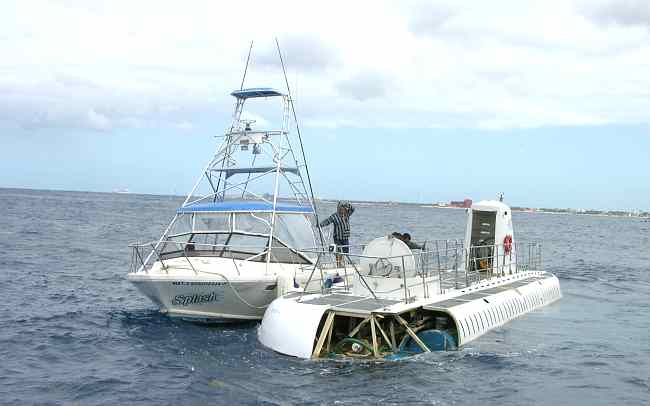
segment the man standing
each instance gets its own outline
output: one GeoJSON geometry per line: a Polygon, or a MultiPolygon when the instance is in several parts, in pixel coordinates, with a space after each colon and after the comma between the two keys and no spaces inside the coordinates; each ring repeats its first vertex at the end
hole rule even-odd
{"type": "MultiPolygon", "coordinates": [[[[338,203],[336,212],[320,223],[320,227],[324,227],[333,224],[334,229],[333,236],[334,242],[337,246],[337,251],[345,253],[349,253],[349,246],[350,228],[349,217],[355,210],[349,202],[342,201],[338,203]]],[[[339,255],[337,255],[337,266],[341,266],[341,259],[339,255]]]]}

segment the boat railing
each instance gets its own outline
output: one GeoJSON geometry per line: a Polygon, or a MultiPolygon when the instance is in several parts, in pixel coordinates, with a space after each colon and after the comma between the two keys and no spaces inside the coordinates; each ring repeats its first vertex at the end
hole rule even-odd
{"type": "Polygon", "coordinates": [[[535,242],[523,243],[484,245],[465,248],[460,240],[447,240],[431,244],[423,250],[413,250],[411,254],[391,257],[371,256],[327,250],[311,251],[317,258],[305,287],[304,293],[328,293],[334,290],[353,291],[352,279],[361,286],[354,287],[354,292],[365,291],[376,298],[383,297],[398,298],[408,303],[420,298],[427,298],[445,293],[453,289],[462,289],[481,282],[485,280],[532,270],[542,270],[541,244],[535,242]],[[323,272],[335,263],[345,274],[341,276],[344,283],[344,288],[333,284],[331,273],[323,272]]]}
{"type": "MultiPolygon", "coordinates": [[[[167,266],[164,262],[176,258],[185,258],[191,269],[196,270],[189,258],[194,257],[217,257],[248,261],[265,262],[267,258],[268,247],[259,245],[251,246],[236,246],[229,244],[214,244],[191,242],[166,241],[157,248],[156,241],[144,243],[137,243],[129,245],[131,249],[130,273],[150,270],[155,262],[160,262],[163,268],[167,266]]],[[[292,248],[275,246],[271,248],[273,262],[280,262],[306,266],[311,266],[314,260],[303,252],[292,248]]]]}

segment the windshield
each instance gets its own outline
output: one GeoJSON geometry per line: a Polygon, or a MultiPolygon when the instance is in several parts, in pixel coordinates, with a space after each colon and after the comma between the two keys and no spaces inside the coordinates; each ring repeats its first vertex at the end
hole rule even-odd
{"type": "Polygon", "coordinates": [[[288,245],[287,246],[298,249],[307,249],[315,247],[315,240],[312,226],[306,215],[302,214],[279,214],[276,219],[274,236],[288,245]]]}
{"type": "MultiPolygon", "coordinates": [[[[268,238],[271,227],[271,213],[185,213],[178,216],[160,251],[163,256],[168,258],[181,255],[198,256],[224,256],[242,259],[265,261],[269,242],[268,238]]],[[[307,214],[302,213],[276,213],[274,229],[274,240],[271,251],[271,262],[305,263],[304,255],[313,261],[312,254],[296,253],[298,251],[315,247],[313,228],[307,214]]]]}

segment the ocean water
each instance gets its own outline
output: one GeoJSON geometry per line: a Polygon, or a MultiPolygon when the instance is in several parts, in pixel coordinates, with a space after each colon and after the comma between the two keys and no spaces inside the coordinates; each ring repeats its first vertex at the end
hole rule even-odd
{"type": "MultiPolygon", "coordinates": [[[[255,323],[212,327],[171,320],[159,312],[125,280],[129,262],[129,242],[157,239],[181,200],[177,197],[0,189],[0,405],[83,405],[126,404],[158,405],[249,404],[388,404],[575,405],[650,405],[650,224],[640,219],[521,213],[513,214],[517,239],[543,241],[545,268],[559,276],[564,296],[562,300],[516,320],[458,351],[427,354],[397,362],[353,362],[300,360],[277,354],[258,344],[255,323]]],[[[359,205],[352,219],[353,245],[393,231],[409,231],[415,238],[461,238],[464,232],[464,211],[399,205],[382,207],[359,205]]],[[[322,207],[324,215],[334,207],[322,207]]]]}

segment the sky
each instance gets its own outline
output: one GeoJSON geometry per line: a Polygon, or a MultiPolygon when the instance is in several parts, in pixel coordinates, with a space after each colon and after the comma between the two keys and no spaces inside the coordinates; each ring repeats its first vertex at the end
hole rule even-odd
{"type": "MultiPolygon", "coordinates": [[[[233,106],[232,90],[239,88],[250,43],[254,45],[244,87],[285,87],[274,41],[277,37],[283,52],[316,195],[324,198],[403,201],[429,203],[469,198],[488,199],[503,191],[507,202],[515,206],[650,210],[650,2],[644,0],[536,1],[429,1],[289,2],[141,1],[3,0],[0,9],[0,187],[101,191],[126,189],[134,193],[181,194],[188,192],[230,123],[233,106]]],[[[259,123],[272,123],[269,110],[244,112],[259,123]]]]}

